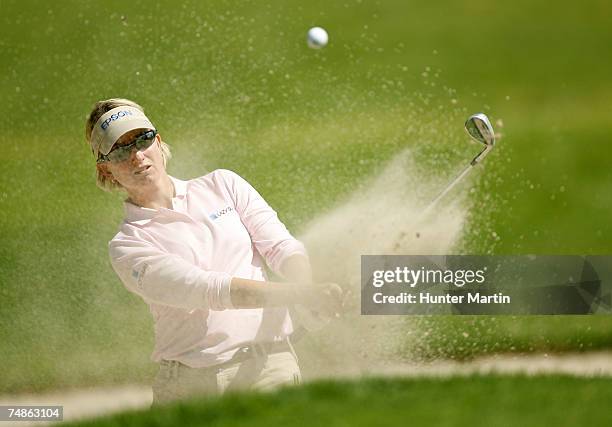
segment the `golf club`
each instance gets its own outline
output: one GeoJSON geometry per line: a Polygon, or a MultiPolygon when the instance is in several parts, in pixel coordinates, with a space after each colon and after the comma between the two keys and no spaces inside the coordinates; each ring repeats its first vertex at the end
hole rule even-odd
{"type": "Polygon", "coordinates": [[[430,203],[417,218],[415,224],[420,223],[446,194],[469,173],[476,164],[482,161],[493,148],[495,144],[495,136],[493,128],[487,116],[483,113],[478,113],[470,116],[465,123],[465,128],[472,139],[484,145],[482,151],[475,156],[466,168],[457,175],[430,203]]]}
{"type": "MultiPolygon", "coordinates": [[[[492,149],[495,144],[495,133],[487,116],[483,113],[478,113],[470,116],[465,122],[465,129],[471,138],[483,144],[484,148],[472,160],[468,166],[464,169],[441,191],[438,194],[416,218],[408,228],[409,232],[414,231],[418,225],[422,222],[443,197],[460,181],[468,174],[477,163],[481,162],[492,149]]],[[[398,250],[400,246],[400,242],[407,233],[403,232],[393,245],[394,250],[398,250]]],[[[415,236],[420,237],[420,233],[418,231],[415,236]]]]}

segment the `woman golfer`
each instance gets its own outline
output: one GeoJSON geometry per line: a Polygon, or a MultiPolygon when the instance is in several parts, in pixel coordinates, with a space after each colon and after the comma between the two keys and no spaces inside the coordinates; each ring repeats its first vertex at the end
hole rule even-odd
{"type": "Polygon", "coordinates": [[[128,290],[140,296],[149,306],[154,320],[155,346],[152,359],[161,365],[153,386],[154,404],[200,393],[213,394],[235,389],[267,390],[282,385],[299,383],[301,378],[297,360],[289,339],[294,329],[287,307],[298,303],[324,315],[331,316],[340,311],[342,291],[336,284],[312,284],[310,266],[304,246],[289,233],[274,211],[248,182],[229,170],[217,170],[199,178],[183,181],[168,175],[165,167],[170,155],[168,147],[138,104],[125,99],[110,99],[96,103],[86,123],[86,135],[97,163],[97,184],[105,190],[120,189],[126,192],[125,217],[118,233],[108,244],[112,266],[128,290]],[[267,282],[264,270],[265,264],[289,283],[267,282]]]}

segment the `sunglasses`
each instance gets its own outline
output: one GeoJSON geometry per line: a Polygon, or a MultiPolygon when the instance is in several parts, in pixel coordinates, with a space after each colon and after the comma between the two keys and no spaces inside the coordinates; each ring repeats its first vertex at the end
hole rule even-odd
{"type": "Polygon", "coordinates": [[[97,163],[112,162],[116,163],[125,161],[129,158],[131,153],[134,148],[139,151],[147,149],[154,143],[157,132],[156,130],[149,130],[140,135],[128,144],[117,147],[113,149],[106,155],[101,154],[97,160],[97,163]]]}

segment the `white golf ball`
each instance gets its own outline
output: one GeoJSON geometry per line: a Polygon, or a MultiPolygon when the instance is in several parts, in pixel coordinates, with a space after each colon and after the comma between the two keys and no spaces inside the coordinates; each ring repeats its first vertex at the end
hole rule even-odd
{"type": "Polygon", "coordinates": [[[318,27],[312,27],[308,32],[307,38],[307,42],[309,47],[315,49],[319,49],[325,46],[328,42],[328,34],[324,28],[318,27]]]}

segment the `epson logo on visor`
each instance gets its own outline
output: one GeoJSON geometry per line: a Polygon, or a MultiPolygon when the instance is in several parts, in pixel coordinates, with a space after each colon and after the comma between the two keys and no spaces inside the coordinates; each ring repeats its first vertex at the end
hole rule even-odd
{"type": "Polygon", "coordinates": [[[110,124],[112,122],[119,119],[120,118],[129,115],[133,115],[133,112],[125,110],[124,111],[120,111],[114,114],[113,114],[103,122],[102,122],[101,126],[102,130],[106,130],[110,124]]]}

